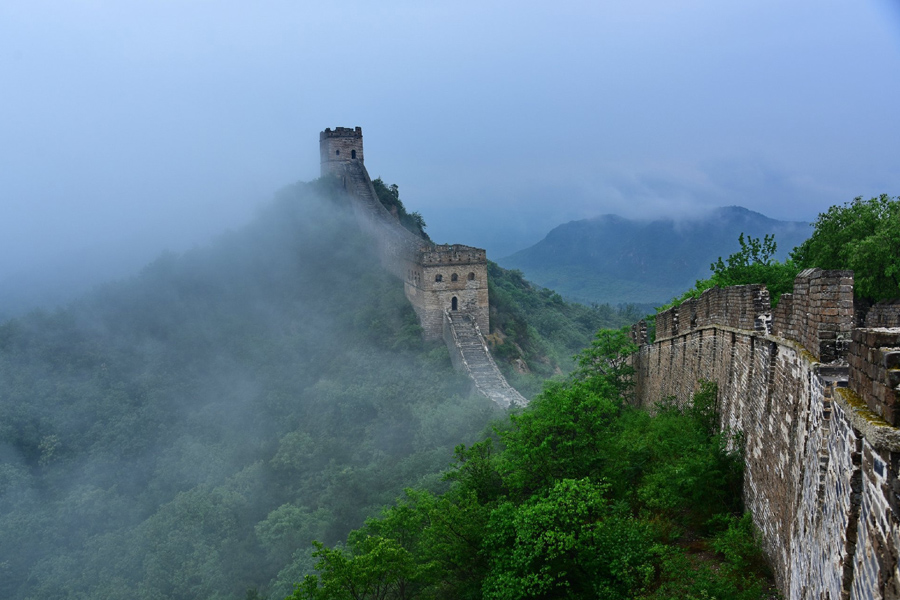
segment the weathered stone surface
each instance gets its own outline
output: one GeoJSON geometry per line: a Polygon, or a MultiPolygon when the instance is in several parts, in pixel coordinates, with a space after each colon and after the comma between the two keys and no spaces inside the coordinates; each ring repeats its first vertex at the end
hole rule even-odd
{"type": "Polygon", "coordinates": [[[409,231],[380,203],[364,163],[361,128],[338,128],[320,132],[321,174],[337,177],[352,200],[351,204],[360,225],[376,242],[376,249],[384,267],[403,282],[405,293],[416,313],[427,340],[444,339],[458,368],[469,374],[478,390],[502,406],[525,403],[524,398],[508,385],[491,358],[480,331],[489,332],[489,306],[486,251],[482,249],[461,245],[434,245],[409,231]],[[465,330],[463,337],[476,336],[487,356],[479,358],[472,348],[460,348],[445,329],[446,315],[454,315],[453,322],[465,330]],[[464,326],[472,318],[471,331],[464,326]]]}
{"type": "Polygon", "coordinates": [[[491,356],[476,320],[471,314],[447,312],[444,315],[444,337],[451,354],[451,359],[456,369],[467,374],[473,382],[475,388],[482,394],[504,408],[512,406],[523,406],[528,403],[515,389],[511,387],[500,372],[491,356]]]}
{"type": "MultiPolygon", "coordinates": [[[[812,269],[798,275],[793,294],[783,295],[777,309],[769,311],[767,294],[758,285],[709,290],[696,300],[657,315],[657,340],[652,344],[644,343],[632,359],[636,370],[636,400],[648,409],[662,398],[673,397],[680,403],[689,402],[700,378],[718,382],[722,425],[743,434],[745,462],[745,501],[759,529],[779,587],[788,599],[897,598],[900,593],[898,510],[900,499],[897,465],[900,460],[900,431],[897,427],[899,411],[894,382],[900,330],[888,328],[853,329],[862,319],[852,300],[852,273],[812,269]]],[[[631,335],[636,342],[642,339],[638,325],[631,335]]]]}

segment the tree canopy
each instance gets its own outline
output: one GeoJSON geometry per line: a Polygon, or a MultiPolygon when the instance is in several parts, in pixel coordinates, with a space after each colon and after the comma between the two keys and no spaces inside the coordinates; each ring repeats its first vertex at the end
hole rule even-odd
{"type": "Polygon", "coordinates": [[[445,477],[452,486],[442,494],[412,489],[394,505],[350,535],[346,544],[331,548],[316,543],[317,574],[305,577],[297,586],[291,600],[527,599],[585,598],[662,600],[688,598],[741,600],[762,599],[771,587],[749,517],[741,515],[742,458],[734,450],[730,433],[718,430],[715,384],[702,383],[689,407],[662,402],[655,417],[624,402],[629,372],[621,367],[621,356],[633,349],[623,331],[598,333],[595,343],[577,359],[582,368],[566,381],[552,384],[525,409],[497,425],[492,436],[456,450],[457,463],[445,477]]]}
{"type": "Polygon", "coordinates": [[[817,267],[825,269],[850,269],[854,271],[855,292],[858,296],[873,300],[887,300],[900,298],[900,198],[883,194],[866,200],[858,197],[842,206],[833,206],[818,216],[812,236],[793,251],[792,259],[801,268],[817,267]]]}

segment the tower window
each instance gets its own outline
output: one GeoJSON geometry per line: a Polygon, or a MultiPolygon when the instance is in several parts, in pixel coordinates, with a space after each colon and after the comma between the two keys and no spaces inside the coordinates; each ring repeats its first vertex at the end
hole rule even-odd
{"type": "Polygon", "coordinates": [[[355,150],[351,150],[351,157],[352,159],[356,159],[356,150],[354,149],[355,150]]]}
{"type": "Polygon", "coordinates": [[[455,273],[454,272],[451,276],[451,280],[452,282],[456,282],[458,279],[458,275],[455,273]]]}
{"type": "Polygon", "coordinates": [[[458,301],[457,297],[452,297],[451,306],[451,310],[453,311],[457,311],[458,309],[458,301]]]}
{"type": "Polygon", "coordinates": [[[442,274],[439,274],[435,275],[435,282],[441,282],[442,280],[442,274]]]}
{"type": "Polygon", "coordinates": [[[336,149],[335,152],[335,154],[339,156],[340,154],[340,149],[336,149]]]}
{"type": "Polygon", "coordinates": [[[470,272],[468,275],[468,280],[472,281],[473,280],[475,279],[475,274],[474,272],[470,272]]]}

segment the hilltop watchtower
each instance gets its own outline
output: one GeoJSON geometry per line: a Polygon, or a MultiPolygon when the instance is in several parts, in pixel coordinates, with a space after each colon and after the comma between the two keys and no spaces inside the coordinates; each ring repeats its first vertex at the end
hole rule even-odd
{"type": "Polygon", "coordinates": [[[373,237],[376,252],[385,268],[404,282],[405,293],[417,315],[426,340],[444,339],[454,366],[468,375],[478,391],[501,406],[523,405],[528,402],[508,384],[492,358],[482,332],[489,332],[489,307],[486,250],[462,245],[437,245],[406,229],[380,201],[363,161],[362,131],[360,127],[350,128],[337,127],[320,132],[321,175],[337,177],[351,200],[351,205],[362,229],[373,237]]]}
{"type": "Polygon", "coordinates": [[[379,201],[363,161],[363,144],[361,127],[335,127],[320,132],[321,176],[336,176],[341,182],[345,191],[357,200],[351,204],[360,222],[377,242],[377,250],[385,267],[404,281],[406,296],[411,302],[419,318],[426,339],[441,339],[444,334],[444,314],[470,316],[484,332],[489,332],[489,308],[487,274],[487,262],[485,250],[462,245],[437,245],[414,234],[401,225],[396,215],[390,213],[379,201]]]}
{"type": "Polygon", "coordinates": [[[320,133],[320,146],[321,176],[332,174],[339,175],[347,163],[358,162],[361,166],[364,162],[363,153],[363,139],[361,127],[352,128],[338,127],[334,129],[327,128],[320,133]]]}

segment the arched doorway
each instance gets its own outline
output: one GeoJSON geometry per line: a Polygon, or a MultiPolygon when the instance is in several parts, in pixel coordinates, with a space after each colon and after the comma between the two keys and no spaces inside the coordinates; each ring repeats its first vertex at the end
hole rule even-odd
{"type": "Polygon", "coordinates": [[[457,311],[458,309],[458,301],[457,297],[452,297],[451,306],[451,310],[453,311],[457,311]]]}

